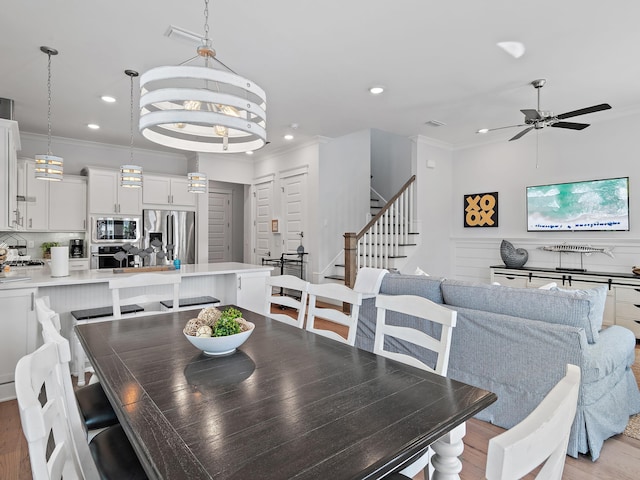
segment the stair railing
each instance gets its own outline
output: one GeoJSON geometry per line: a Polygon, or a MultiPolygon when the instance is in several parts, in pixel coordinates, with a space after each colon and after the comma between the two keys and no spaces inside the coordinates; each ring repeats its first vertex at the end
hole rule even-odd
{"type": "Polygon", "coordinates": [[[414,174],[403,186],[371,220],[359,233],[349,232],[345,233],[345,284],[350,287],[354,286],[357,270],[362,267],[389,268],[389,259],[399,255],[401,245],[409,243],[409,234],[413,232],[414,204],[414,188],[416,176],[414,174]]]}

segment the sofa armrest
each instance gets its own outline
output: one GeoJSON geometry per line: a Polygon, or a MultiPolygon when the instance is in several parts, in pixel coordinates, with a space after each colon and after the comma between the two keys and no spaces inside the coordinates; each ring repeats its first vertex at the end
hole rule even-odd
{"type": "Polygon", "coordinates": [[[596,382],[603,378],[612,374],[615,370],[629,368],[635,362],[635,347],[636,341],[635,336],[631,330],[620,326],[614,325],[600,331],[599,338],[597,342],[586,347],[584,355],[584,366],[582,376],[582,383],[586,384],[596,382]]]}

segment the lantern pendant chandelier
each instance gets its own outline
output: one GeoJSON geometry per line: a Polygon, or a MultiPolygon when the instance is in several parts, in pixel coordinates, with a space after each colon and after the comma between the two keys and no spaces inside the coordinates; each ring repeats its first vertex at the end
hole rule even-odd
{"type": "Polygon", "coordinates": [[[130,77],[130,160],[129,164],[120,166],[120,184],[122,187],[133,188],[138,188],[142,187],[142,167],[133,164],[133,132],[134,126],[133,86],[134,78],[139,75],[137,71],[128,69],[123,72],[130,77]]]}
{"type": "Polygon", "coordinates": [[[35,155],[35,178],[38,179],[52,181],[61,181],[63,177],[63,158],[52,155],[51,148],[51,60],[51,56],[59,54],[57,50],[46,46],[41,46],[39,50],[48,55],[48,78],[47,82],[48,96],[48,146],[46,155],[35,155]]]}
{"type": "Polygon", "coordinates": [[[235,153],[257,150],[266,144],[266,95],[263,89],[250,80],[240,76],[215,57],[216,53],[209,38],[208,13],[209,0],[205,0],[205,33],[202,45],[197,48],[197,55],[178,66],[167,66],[154,68],[142,74],[140,81],[141,90],[139,127],[142,135],[150,141],[166,146],[183,150],[202,152],[235,153]],[[203,62],[204,66],[187,65],[195,60],[203,62]],[[212,68],[214,60],[226,70],[212,68]]]}

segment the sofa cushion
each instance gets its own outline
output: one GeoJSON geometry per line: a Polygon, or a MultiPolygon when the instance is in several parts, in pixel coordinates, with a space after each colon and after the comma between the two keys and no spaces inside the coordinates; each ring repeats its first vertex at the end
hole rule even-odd
{"type": "Polygon", "coordinates": [[[397,295],[417,295],[428,299],[439,304],[443,304],[443,298],[441,288],[443,279],[439,278],[421,275],[395,274],[391,273],[384,276],[380,289],[380,294],[397,295]]]}
{"type": "Polygon", "coordinates": [[[442,284],[442,293],[445,304],[457,307],[463,307],[553,323],[573,326],[584,329],[589,343],[595,343],[602,325],[607,289],[604,285],[586,290],[562,290],[558,289],[546,290],[519,288],[481,284],[474,284],[460,281],[446,280],[442,284]]]}

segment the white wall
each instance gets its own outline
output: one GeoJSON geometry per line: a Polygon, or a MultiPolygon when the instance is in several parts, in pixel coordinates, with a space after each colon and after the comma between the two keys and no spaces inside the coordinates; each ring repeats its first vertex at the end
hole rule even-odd
{"type": "Polygon", "coordinates": [[[388,200],[394,196],[411,176],[412,143],[410,139],[394,134],[375,129],[371,129],[371,185],[384,199],[388,200]]]}
{"type": "Polygon", "coordinates": [[[244,154],[227,154],[197,153],[199,169],[200,172],[207,174],[209,179],[219,181],[240,184],[251,184],[254,177],[254,161],[251,156],[244,154]]]}
{"type": "Polygon", "coordinates": [[[452,214],[454,204],[451,192],[453,164],[451,148],[444,144],[439,143],[425,137],[415,137],[412,142],[412,174],[416,175],[416,184],[417,228],[419,235],[414,236],[418,247],[402,269],[402,273],[414,273],[416,266],[436,277],[450,277],[452,272],[451,265],[451,246],[450,242],[452,214]]]}
{"type": "Polygon", "coordinates": [[[319,242],[317,271],[320,275],[327,267],[331,267],[333,258],[344,248],[344,232],[359,232],[367,223],[370,210],[371,140],[370,130],[365,130],[334,139],[320,146],[319,181],[318,196],[315,201],[317,205],[317,221],[319,225],[319,242]]]}
{"type": "MultiPolygon", "coordinates": [[[[454,243],[453,269],[455,277],[482,280],[489,280],[488,265],[500,264],[499,247],[501,239],[507,239],[517,247],[527,248],[529,254],[528,265],[553,268],[558,265],[559,254],[538,250],[539,246],[563,243],[614,247],[615,259],[599,254],[584,257],[584,268],[612,272],[629,272],[633,264],[640,263],[638,247],[640,243],[640,165],[638,161],[638,132],[640,125],[640,115],[632,115],[594,124],[582,131],[547,128],[537,133],[533,131],[514,142],[502,141],[453,151],[452,214],[452,239],[454,243]],[[549,232],[535,233],[526,231],[526,186],[533,185],[614,177],[630,176],[630,232],[549,232]],[[463,228],[463,194],[490,192],[499,192],[499,226],[495,228],[463,228]],[[536,145],[538,141],[538,155],[536,168],[536,145]]],[[[580,255],[564,254],[563,267],[579,267],[580,255]]]]}

